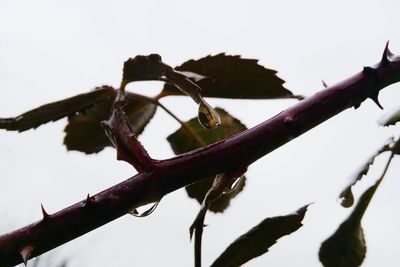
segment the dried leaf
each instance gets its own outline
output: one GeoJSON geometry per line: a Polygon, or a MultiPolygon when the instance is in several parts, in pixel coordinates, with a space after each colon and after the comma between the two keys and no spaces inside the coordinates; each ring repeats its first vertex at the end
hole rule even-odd
{"type": "Polygon", "coordinates": [[[322,264],[326,267],[356,267],[361,265],[365,257],[366,251],[366,245],[361,224],[361,220],[382,178],[376,182],[376,183],[363,193],[357,205],[351,214],[339,227],[333,235],[322,243],[319,254],[319,258],[322,264]]]}
{"type": "Polygon", "coordinates": [[[354,197],[351,188],[355,184],[362,179],[362,177],[368,173],[370,167],[374,162],[376,157],[382,153],[389,151],[391,151],[391,148],[393,144],[393,138],[391,138],[380,148],[362,165],[350,176],[349,181],[347,185],[343,190],[339,196],[341,203],[342,206],[347,208],[352,206],[354,203],[354,197]]]}
{"type": "MultiPolygon", "coordinates": [[[[205,145],[211,144],[229,137],[246,129],[246,126],[241,123],[241,122],[230,115],[224,110],[220,108],[216,108],[216,110],[220,115],[222,122],[218,128],[212,129],[206,129],[200,126],[196,117],[185,123],[186,127],[191,130],[189,132],[183,127],[179,128],[176,132],[167,137],[168,140],[175,154],[181,154],[201,147],[205,145]]],[[[214,177],[210,177],[185,187],[189,197],[194,198],[200,203],[202,203],[203,199],[213,183],[214,177]]],[[[240,183],[232,192],[223,195],[210,205],[210,210],[214,212],[221,212],[229,206],[230,199],[236,196],[240,192],[242,191],[245,184],[245,179],[242,179],[240,183]]]]}
{"type": "Polygon", "coordinates": [[[302,225],[302,221],[305,215],[308,206],[304,206],[293,214],[264,219],[261,223],[254,227],[234,241],[214,262],[211,266],[214,267],[234,267],[239,266],[254,258],[266,253],[270,247],[276,243],[279,238],[292,233],[299,229],[302,225]]]}
{"type": "MultiPolygon", "coordinates": [[[[235,98],[242,99],[265,99],[288,98],[301,98],[300,96],[296,96],[291,92],[282,86],[284,81],[276,76],[276,71],[265,68],[258,64],[258,60],[250,59],[244,59],[239,56],[230,56],[223,53],[213,56],[209,56],[196,60],[190,60],[175,68],[179,72],[189,72],[201,75],[204,79],[191,79],[200,86],[203,97],[235,98]]],[[[175,86],[169,84],[165,84],[162,94],[163,96],[172,95],[183,95],[175,86]]]]}
{"type": "Polygon", "coordinates": [[[400,107],[398,107],[385,114],[378,120],[378,124],[382,126],[387,126],[394,125],[398,122],[400,121],[400,107]]]}
{"type": "MultiPolygon", "coordinates": [[[[98,153],[106,147],[111,145],[111,143],[107,137],[101,124],[102,121],[107,120],[110,115],[111,108],[115,98],[108,98],[110,99],[105,99],[84,112],[80,112],[68,118],[68,123],[64,130],[66,134],[64,139],[64,143],[68,150],[77,150],[89,154],[94,153],[98,153]]],[[[153,117],[156,111],[156,105],[142,101],[127,96],[127,105],[123,108],[128,117],[133,130],[136,135],[141,134],[145,127],[153,117]]]]}
{"type": "Polygon", "coordinates": [[[51,121],[55,121],[67,116],[70,116],[78,112],[82,112],[87,109],[103,101],[114,98],[116,94],[115,90],[111,87],[107,86],[101,86],[90,92],[78,95],[59,101],[43,105],[37,108],[22,114],[14,118],[8,118],[0,119],[0,129],[3,129],[21,132],[30,129],[39,127],[41,125],[51,121]]]}

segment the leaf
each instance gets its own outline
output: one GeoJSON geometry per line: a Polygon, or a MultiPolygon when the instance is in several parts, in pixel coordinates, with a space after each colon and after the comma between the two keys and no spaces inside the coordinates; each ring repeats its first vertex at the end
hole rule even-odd
{"type": "MultiPolygon", "coordinates": [[[[168,137],[167,138],[175,154],[181,154],[201,147],[210,144],[214,143],[229,137],[246,129],[246,126],[241,123],[241,122],[230,115],[224,110],[220,108],[216,108],[216,110],[220,116],[222,121],[221,125],[217,128],[213,129],[206,129],[201,126],[196,117],[185,123],[186,127],[192,132],[190,133],[182,127],[168,137]]],[[[210,177],[185,187],[190,198],[195,198],[200,204],[213,183],[214,177],[210,177]]],[[[214,212],[221,212],[229,206],[230,199],[236,196],[240,192],[242,191],[245,184],[245,179],[244,178],[230,194],[224,194],[210,205],[210,210],[214,212]]]]}
{"type": "Polygon", "coordinates": [[[8,118],[0,119],[0,129],[3,129],[22,132],[29,129],[36,128],[45,123],[58,120],[62,118],[87,109],[98,103],[115,97],[116,92],[112,87],[106,86],[102,86],[88,93],[81,94],[59,101],[43,105],[37,108],[22,114],[14,118],[8,118]]]}
{"type": "Polygon", "coordinates": [[[160,55],[156,54],[151,54],[147,56],[139,55],[133,58],[129,58],[128,60],[124,62],[123,71],[123,80],[126,82],[152,80],[160,80],[163,75],[167,69],[171,69],[172,68],[163,63],[160,55]]]}
{"type": "MultiPolygon", "coordinates": [[[[203,97],[212,97],[242,99],[265,99],[288,98],[303,98],[294,94],[282,86],[284,81],[276,76],[277,71],[265,68],[258,64],[258,60],[252,59],[244,59],[239,56],[230,56],[222,53],[214,56],[209,56],[196,60],[190,60],[175,68],[177,71],[194,73],[201,76],[191,79],[200,86],[203,97]]],[[[175,95],[183,95],[175,86],[166,83],[162,92],[162,96],[175,95]]],[[[189,75],[190,79],[194,75],[189,75]]]]}
{"type": "Polygon", "coordinates": [[[308,204],[294,213],[289,215],[275,217],[264,219],[261,223],[249,230],[249,231],[238,238],[217,258],[211,266],[214,267],[234,267],[239,266],[254,258],[266,253],[270,247],[276,243],[279,238],[292,233],[299,229],[302,225],[302,221],[307,210],[308,204]]]}
{"type": "MultiPolygon", "coordinates": [[[[102,126],[101,122],[108,119],[115,96],[114,98],[105,99],[89,109],[69,117],[68,119],[68,123],[64,130],[66,134],[64,140],[67,150],[75,150],[83,152],[87,154],[98,153],[106,147],[111,145],[111,143],[106,135],[102,126]]],[[[136,135],[140,135],[145,127],[155,114],[156,109],[156,105],[135,99],[127,94],[127,105],[123,108],[128,117],[133,130],[136,135]]]]}
{"type": "Polygon", "coordinates": [[[382,153],[389,151],[391,151],[393,144],[393,138],[391,138],[380,148],[362,165],[350,176],[349,181],[347,185],[343,190],[339,196],[341,203],[342,206],[347,208],[352,206],[354,203],[354,198],[351,187],[363,178],[362,177],[368,173],[370,167],[374,162],[376,157],[380,155],[382,153]]]}
{"type": "Polygon", "coordinates": [[[373,196],[383,177],[377,181],[377,182],[363,193],[357,205],[351,214],[339,227],[333,235],[322,243],[319,253],[319,258],[322,264],[326,267],[356,267],[361,265],[365,257],[366,251],[366,245],[361,224],[361,220],[373,196]]]}
{"type": "Polygon", "coordinates": [[[382,126],[387,126],[394,125],[398,122],[400,121],[400,107],[398,107],[385,114],[378,120],[378,124],[382,126]]]}

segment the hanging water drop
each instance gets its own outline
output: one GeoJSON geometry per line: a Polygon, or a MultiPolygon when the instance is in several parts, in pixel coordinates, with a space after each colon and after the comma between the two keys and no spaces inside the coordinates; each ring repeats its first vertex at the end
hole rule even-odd
{"type": "Polygon", "coordinates": [[[131,215],[137,217],[146,217],[153,213],[157,207],[159,203],[159,201],[155,203],[151,205],[151,204],[145,205],[146,206],[150,205],[152,206],[141,213],[135,208],[128,212],[131,215]]]}
{"type": "Polygon", "coordinates": [[[217,112],[206,102],[205,102],[203,98],[199,106],[198,113],[198,117],[200,124],[206,128],[210,128],[210,129],[218,127],[221,123],[220,117],[219,116],[217,112]]]}

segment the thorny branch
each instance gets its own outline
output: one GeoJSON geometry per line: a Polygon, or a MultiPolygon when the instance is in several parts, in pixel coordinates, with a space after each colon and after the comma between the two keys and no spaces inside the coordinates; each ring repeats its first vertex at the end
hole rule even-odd
{"type": "MultiPolygon", "coordinates": [[[[381,89],[393,83],[400,81],[400,56],[394,56],[386,46],[382,59],[379,63],[371,67],[365,67],[364,70],[341,82],[330,86],[284,111],[255,127],[224,141],[166,160],[154,161],[142,171],[136,175],[124,181],[95,195],[53,214],[49,214],[43,210],[43,219],[17,230],[0,236],[0,266],[10,266],[15,265],[52,249],[103,225],[125,214],[130,210],[145,204],[155,202],[166,194],[206,177],[217,174],[231,171],[241,164],[249,165],[258,159],[342,111],[351,107],[357,108],[366,98],[371,98],[378,104],[378,94],[381,89]]],[[[129,137],[123,136],[124,132],[118,132],[113,136],[126,145],[131,145],[129,137]]],[[[122,120],[108,122],[115,129],[124,129],[114,123],[124,123],[123,113],[118,112],[114,113],[122,120]]],[[[137,158],[144,156],[134,148],[130,149],[125,147],[127,153],[134,153],[137,158]]],[[[148,162],[146,156],[137,162],[139,166],[144,162],[148,162]]]]}

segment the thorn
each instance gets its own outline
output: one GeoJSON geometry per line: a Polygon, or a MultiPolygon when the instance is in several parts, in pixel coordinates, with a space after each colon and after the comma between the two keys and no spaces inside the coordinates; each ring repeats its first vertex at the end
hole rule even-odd
{"type": "Polygon", "coordinates": [[[363,67],[363,73],[368,76],[370,76],[376,74],[376,70],[373,68],[368,66],[364,66],[366,67],[363,67]]]}
{"type": "Polygon", "coordinates": [[[41,208],[42,214],[43,216],[42,221],[48,221],[50,218],[50,216],[46,211],[43,206],[43,204],[41,204],[41,208]]]}
{"type": "Polygon", "coordinates": [[[328,86],[323,79],[322,81],[321,79],[322,84],[324,87],[325,88],[329,87],[328,86]]]}
{"type": "Polygon", "coordinates": [[[20,252],[20,254],[24,262],[24,265],[27,266],[27,263],[34,249],[35,248],[31,245],[28,245],[24,247],[20,252]]]}
{"type": "Polygon", "coordinates": [[[87,193],[87,197],[84,203],[83,202],[83,207],[87,207],[91,206],[94,202],[95,201],[94,197],[90,197],[89,193],[88,195],[87,193]]]}
{"type": "Polygon", "coordinates": [[[382,105],[380,103],[378,97],[378,93],[375,94],[371,96],[370,97],[379,108],[383,110],[384,109],[382,105]]]}
{"type": "Polygon", "coordinates": [[[389,60],[393,55],[394,54],[390,51],[388,45],[389,47],[389,41],[387,41],[385,46],[381,61],[381,64],[384,66],[390,67],[391,65],[391,61],[389,60]]]}
{"type": "Polygon", "coordinates": [[[357,103],[352,106],[356,109],[360,107],[361,103],[357,103]]]}

